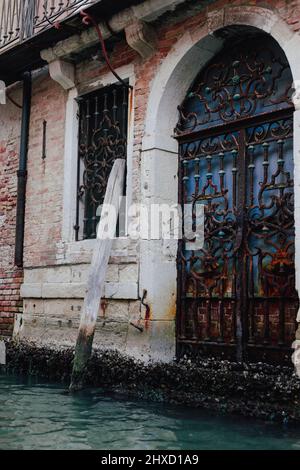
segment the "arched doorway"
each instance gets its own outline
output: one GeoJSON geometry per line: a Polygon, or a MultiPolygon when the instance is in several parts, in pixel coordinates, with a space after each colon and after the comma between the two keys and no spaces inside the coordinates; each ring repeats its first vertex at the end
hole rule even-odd
{"type": "Polygon", "coordinates": [[[229,357],[282,361],[286,357],[290,362],[290,350],[295,334],[298,299],[295,287],[294,251],[293,128],[292,77],[289,65],[283,51],[269,35],[247,34],[247,39],[235,35],[234,42],[229,37],[222,49],[199,74],[180,108],[180,118],[175,132],[179,143],[179,199],[181,204],[203,204],[205,208],[205,241],[202,250],[193,250],[184,238],[179,245],[178,270],[177,348],[180,355],[186,352],[222,354],[229,357]]]}

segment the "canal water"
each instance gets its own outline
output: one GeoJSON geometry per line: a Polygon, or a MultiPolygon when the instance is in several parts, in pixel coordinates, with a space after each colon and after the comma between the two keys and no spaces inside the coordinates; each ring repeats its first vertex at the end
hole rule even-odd
{"type": "Polygon", "coordinates": [[[300,430],[283,425],[225,416],[215,416],[202,411],[139,401],[130,401],[110,396],[98,390],[89,390],[76,395],[64,394],[64,388],[59,385],[44,383],[38,380],[11,376],[0,375],[0,449],[53,449],[142,450],[191,450],[214,449],[291,449],[300,450],[300,430]]]}

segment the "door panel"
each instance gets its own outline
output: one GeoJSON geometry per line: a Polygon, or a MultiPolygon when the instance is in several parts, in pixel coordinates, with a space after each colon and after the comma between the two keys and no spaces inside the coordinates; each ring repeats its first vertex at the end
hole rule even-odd
{"type": "Polygon", "coordinates": [[[240,360],[251,348],[289,348],[295,333],[295,321],[298,303],[295,287],[294,259],[293,172],[292,138],[293,124],[291,116],[239,129],[218,135],[212,132],[212,136],[198,137],[194,140],[180,144],[180,192],[181,204],[205,205],[205,240],[202,250],[192,251],[184,238],[179,249],[179,296],[180,308],[178,326],[178,340],[179,350],[196,349],[202,345],[234,350],[240,360]]]}
{"type": "Polygon", "coordinates": [[[293,181],[293,123],[292,118],[279,120],[259,126],[248,128],[246,132],[248,177],[247,194],[247,238],[245,242],[245,253],[247,260],[247,269],[248,283],[247,287],[248,307],[248,321],[249,341],[253,343],[260,342],[266,345],[291,345],[295,332],[295,324],[297,301],[297,294],[295,290],[294,248],[294,204],[293,181]]]}
{"type": "MultiPolygon", "coordinates": [[[[236,235],[236,210],[238,179],[237,166],[237,159],[239,151],[238,132],[211,137],[191,143],[182,146],[183,186],[183,203],[204,204],[205,208],[205,242],[202,250],[194,251],[184,249],[183,267],[184,277],[185,306],[184,310],[187,316],[182,318],[182,326],[190,331],[194,340],[200,339],[207,340],[226,339],[231,341],[234,330],[231,302],[235,295],[236,285],[236,262],[234,254],[236,235]]],[[[182,332],[182,337],[188,336],[182,332]]]]}

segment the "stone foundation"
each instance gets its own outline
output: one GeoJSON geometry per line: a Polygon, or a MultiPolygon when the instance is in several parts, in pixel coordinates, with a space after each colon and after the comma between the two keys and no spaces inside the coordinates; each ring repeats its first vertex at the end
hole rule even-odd
{"type": "MultiPolygon", "coordinates": [[[[261,363],[240,365],[236,363],[211,359],[193,361],[186,359],[168,364],[156,363],[145,364],[115,351],[95,351],[89,363],[85,381],[88,387],[99,387],[134,398],[177,404],[212,410],[221,413],[230,413],[287,423],[300,423],[300,382],[291,367],[276,367],[261,363]]],[[[31,343],[8,342],[7,347],[7,372],[38,375],[51,381],[63,381],[67,386],[70,380],[74,350],[65,348],[58,349],[37,347],[31,343]]]]}

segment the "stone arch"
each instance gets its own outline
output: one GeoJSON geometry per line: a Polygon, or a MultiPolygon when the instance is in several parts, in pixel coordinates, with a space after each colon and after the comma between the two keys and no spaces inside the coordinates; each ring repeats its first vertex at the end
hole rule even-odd
{"type": "MultiPolygon", "coordinates": [[[[269,34],[274,38],[285,53],[290,65],[295,85],[300,74],[300,63],[297,57],[300,46],[300,35],[291,30],[283,20],[274,12],[265,8],[244,6],[242,7],[232,7],[214,11],[209,14],[204,25],[195,31],[188,31],[178,40],[160,66],[151,85],[146,115],[144,136],[142,146],[142,170],[141,185],[142,203],[161,202],[173,204],[178,203],[177,180],[177,157],[178,149],[176,140],[172,136],[177,120],[177,107],[183,100],[190,86],[203,66],[221,49],[223,42],[215,33],[220,29],[232,26],[252,27],[269,34]]],[[[162,240],[143,240],[141,246],[140,292],[147,290],[152,319],[156,325],[164,321],[164,332],[155,331],[155,345],[150,337],[149,348],[150,356],[156,356],[155,351],[158,344],[160,359],[168,360],[175,355],[175,338],[176,284],[177,274],[176,261],[177,243],[168,243],[162,240]],[[156,334],[164,334],[159,339],[156,334]],[[165,331],[168,320],[168,332],[165,331]]],[[[295,131],[294,152],[295,184],[296,255],[296,282],[299,293],[300,291],[300,246],[300,219],[300,141],[295,131]]],[[[295,94],[294,102],[296,110],[294,114],[295,129],[300,127],[300,101],[295,94]]]]}
{"type": "Polygon", "coordinates": [[[268,9],[257,7],[232,7],[219,11],[213,11],[208,17],[205,25],[193,32],[188,31],[178,40],[162,63],[151,86],[148,102],[145,124],[145,133],[143,141],[143,150],[155,147],[164,148],[176,151],[176,142],[171,138],[177,115],[177,105],[183,100],[190,85],[203,66],[209,61],[222,46],[222,41],[213,35],[220,29],[236,25],[254,27],[259,31],[263,31],[271,35],[285,52],[295,81],[300,77],[300,64],[298,54],[300,43],[300,35],[290,29],[286,23],[276,14],[268,9]],[[195,62],[198,66],[194,67],[195,62]]]}

